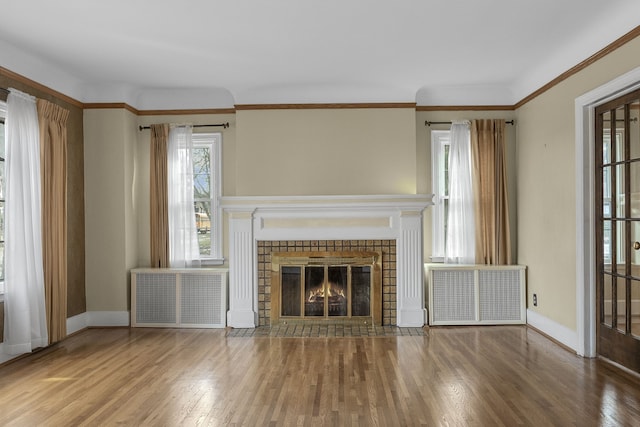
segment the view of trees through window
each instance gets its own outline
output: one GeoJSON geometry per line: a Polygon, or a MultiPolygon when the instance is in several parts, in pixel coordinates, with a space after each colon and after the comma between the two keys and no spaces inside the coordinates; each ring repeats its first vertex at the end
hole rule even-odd
{"type": "Polygon", "coordinates": [[[219,260],[221,256],[221,239],[220,230],[221,224],[219,200],[221,189],[221,133],[195,133],[191,136],[193,141],[192,156],[194,179],[194,201],[196,225],[201,259],[219,260]]]}
{"type": "Polygon", "coordinates": [[[194,197],[196,221],[200,251],[201,256],[211,256],[211,246],[212,230],[211,223],[213,218],[211,198],[212,198],[212,191],[211,187],[212,181],[211,177],[212,151],[210,145],[205,145],[199,144],[194,146],[192,159],[194,171],[194,197]]]}

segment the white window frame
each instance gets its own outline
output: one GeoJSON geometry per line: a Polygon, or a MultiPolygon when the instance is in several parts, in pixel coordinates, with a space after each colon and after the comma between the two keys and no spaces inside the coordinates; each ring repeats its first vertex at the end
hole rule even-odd
{"type": "Polygon", "coordinates": [[[211,223],[211,256],[201,256],[201,263],[203,266],[212,265],[220,265],[224,263],[224,259],[222,253],[222,210],[220,202],[220,198],[222,194],[222,175],[221,171],[222,165],[222,133],[192,133],[193,147],[199,147],[206,146],[210,147],[211,159],[210,158],[211,176],[211,211],[214,217],[211,223]]]}
{"type": "Polygon", "coordinates": [[[445,147],[450,145],[450,130],[431,130],[431,155],[432,177],[432,189],[434,205],[431,210],[432,214],[432,249],[431,262],[444,262],[446,237],[445,232],[446,219],[445,216],[445,200],[449,199],[445,186],[446,182],[445,175],[445,147]]]}
{"type": "MultiPolygon", "coordinates": [[[[2,118],[5,125],[6,127],[6,112],[7,114],[6,106],[6,102],[2,101],[0,101],[0,118],[2,118]]],[[[0,278],[0,301],[1,303],[4,299],[3,297],[5,288],[4,283],[4,278],[0,278]]],[[[5,166],[4,170],[6,174],[6,158],[5,160],[5,166]]],[[[5,147],[5,157],[6,155],[6,145],[5,147]]],[[[0,261],[4,263],[4,258],[0,261]]],[[[2,136],[6,137],[6,133],[2,136]]],[[[6,210],[6,202],[5,204],[5,212],[6,210]]],[[[7,138],[3,138],[3,142],[5,139],[7,138]]],[[[6,183],[6,178],[5,181],[6,183]]]]}

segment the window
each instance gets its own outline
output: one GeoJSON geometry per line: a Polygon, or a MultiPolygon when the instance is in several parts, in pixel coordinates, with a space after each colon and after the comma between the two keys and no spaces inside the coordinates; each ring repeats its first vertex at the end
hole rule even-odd
{"type": "Polygon", "coordinates": [[[434,195],[434,204],[432,212],[432,254],[431,259],[435,262],[443,262],[445,254],[446,237],[449,195],[448,191],[449,183],[448,169],[450,141],[450,130],[431,130],[432,181],[432,192],[434,195]]]}
{"type": "MultiPolygon", "coordinates": [[[[611,218],[612,210],[612,203],[616,203],[617,218],[623,216],[625,191],[623,180],[617,178],[615,192],[612,186],[612,173],[620,177],[624,176],[624,164],[620,164],[623,155],[624,129],[617,129],[615,135],[615,146],[618,159],[612,159],[611,156],[612,147],[610,130],[607,128],[603,135],[603,162],[606,166],[602,168],[603,178],[603,214],[605,218],[611,218]]],[[[611,221],[604,221],[603,228],[603,238],[604,262],[609,265],[613,262],[611,258],[612,253],[611,246],[612,236],[611,221]]],[[[618,263],[625,263],[625,258],[624,241],[625,243],[624,227],[618,226],[615,231],[616,237],[616,255],[618,263]]]]}
{"type": "Polygon", "coordinates": [[[222,262],[221,246],[222,242],[222,215],[219,200],[221,193],[221,133],[194,133],[192,137],[194,149],[192,158],[194,171],[194,198],[196,221],[201,260],[203,264],[218,264],[222,262]]]}
{"type": "Polygon", "coordinates": [[[0,101],[0,294],[4,294],[4,224],[5,202],[5,129],[6,107],[6,103],[0,101]]]}

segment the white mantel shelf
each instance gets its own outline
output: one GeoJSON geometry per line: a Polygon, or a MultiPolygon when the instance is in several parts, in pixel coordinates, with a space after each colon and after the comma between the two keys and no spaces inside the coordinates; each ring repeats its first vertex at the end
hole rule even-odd
{"type": "Polygon", "coordinates": [[[322,208],[326,209],[345,208],[361,209],[365,208],[378,209],[424,208],[432,204],[433,194],[420,194],[416,195],[338,195],[316,196],[230,196],[220,198],[223,209],[230,211],[236,210],[259,209],[285,210],[290,209],[313,209],[322,208]]]}
{"type": "Polygon", "coordinates": [[[222,208],[229,215],[229,308],[227,319],[228,326],[240,328],[251,328],[256,326],[258,317],[257,302],[258,291],[256,253],[258,240],[362,240],[391,239],[396,240],[397,315],[396,324],[402,327],[419,327],[426,323],[423,268],[423,237],[422,214],[425,208],[432,205],[432,195],[415,195],[299,196],[265,196],[249,197],[245,196],[225,197],[221,199],[222,208]]]}

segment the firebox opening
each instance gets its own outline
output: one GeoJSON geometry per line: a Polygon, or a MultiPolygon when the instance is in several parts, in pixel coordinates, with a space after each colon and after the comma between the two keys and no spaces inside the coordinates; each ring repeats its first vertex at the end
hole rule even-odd
{"type": "Polygon", "coordinates": [[[357,318],[377,324],[381,324],[381,254],[376,252],[362,252],[292,253],[272,253],[272,280],[276,306],[272,308],[272,323],[282,320],[340,320],[357,318]]]}

